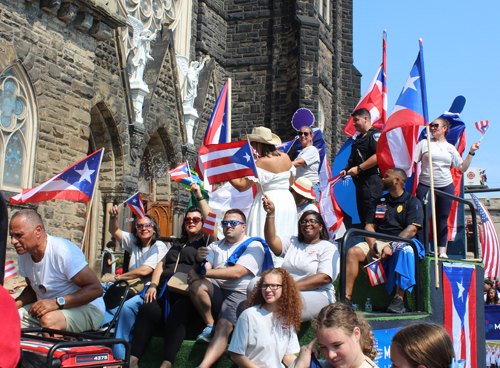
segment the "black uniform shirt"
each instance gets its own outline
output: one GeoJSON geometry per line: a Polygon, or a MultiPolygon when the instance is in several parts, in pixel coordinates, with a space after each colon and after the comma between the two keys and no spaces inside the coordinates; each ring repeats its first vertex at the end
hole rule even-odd
{"type": "Polygon", "coordinates": [[[388,193],[377,199],[373,203],[375,204],[367,211],[366,223],[375,224],[377,232],[394,236],[398,236],[402,231],[410,225],[414,225],[418,228],[422,228],[423,218],[423,209],[420,200],[406,191],[398,198],[394,198],[388,193]],[[376,218],[376,208],[380,205],[386,205],[386,209],[384,218],[376,218]]]}
{"type": "MultiPolygon", "coordinates": [[[[352,143],[351,149],[351,153],[346,167],[346,171],[353,167],[357,166],[364,162],[376,153],[377,144],[381,132],[377,128],[371,127],[364,136],[359,135],[356,140],[352,143]]],[[[362,172],[362,174],[371,174],[377,172],[377,166],[369,169],[362,172]]]]}

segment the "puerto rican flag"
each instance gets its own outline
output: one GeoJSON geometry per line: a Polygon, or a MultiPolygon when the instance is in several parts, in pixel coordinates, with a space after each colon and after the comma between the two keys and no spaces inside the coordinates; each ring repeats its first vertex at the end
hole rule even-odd
{"type": "Polygon", "coordinates": [[[144,218],[145,216],[145,211],[142,198],[141,197],[139,193],[138,192],[125,201],[125,202],[129,207],[134,214],[140,218],[144,218]]]}
{"type": "Polygon", "coordinates": [[[213,111],[212,115],[208,124],[203,143],[203,145],[207,145],[224,143],[228,143],[228,123],[227,119],[228,115],[228,82],[226,82],[219,96],[213,111]]]}
{"type": "Polygon", "coordinates": [[[414,151],[417,141],[419,126],[424,125],[428,122],[428,116],[422,43],[420,41],[420,51],[401,93],[391,114],[382,132],[377,145],[377,163],[383,177],[388,169],[395,167],[405,170],[408,176],[412,176],[413,160],[414,151]]]}
{"type": "MultiPolygon", "coordinates": [[[[365,108],[370,112],[371,122],[372,126],[373,126],[381,131],[387,119],[388,100],[387,93],[386,54],[387,48],[387,34],[385,30],[383,32],[383,61],[362,97],[355,108],[354,111],[360,108],[365,108]]],[[[353,119],[351,116],[344,129],[345,133],[352,137],[357,133],[353,125],[353,119]]]]}
{"type": "Polygon", "coordinates": [[[211,211],[207,216],[201,230],[202,231],[209,234],[214,234],[214,232],[216,224],[216,217],[215,213],[211,213],[211,211]]]}
{"type": "Polygon", "coordinates": [[[318,208],[321,215],[325,222],[331,241],[335,240],[336,234],[343,222],[344,217],[344,213],[335,199],[333,187],[337,184],[342,180],[342,176],[340,174],[335,177],[331,179],[326,189],[320,193],[320,198],[318,204],[318,208]]]}
{"type": "Polygon", "coordinates": [[[251,147],[248,141],[238,141],[229,143],[209,145],[200,147],[198,160],[201,173],[210,186],[211,185],[237,178],[241,178],[247,176],[253,176],[258,177],[253,156],[251,147]]]}
{"type": "Polygon", "coordinates": [[[33,203],[56,199],[83,202],[90,202],[92,197],[99,173],[104,150],[104,147],[71,166],[60,173],[34,188],[30,189],[24,189],[20,194],[10,197],[9,204],[33,203]]]}
{"type": "Polygon", "coordinates": [[[172,181],[173,179],[176,183],[180,183],[182,179],[186,178],[190,178],[191,176],[189,168],[188,162],[184,162],[186,163],[182,163],[173,169],[166,171],[171,175],[172,181]]]}
{"type": "Polygon", "coordinates": [[[293,145],[297,139],[297,137],[296,136],[293,140],[277,145],[276,144],[276,149],[280,150],[285,153],[288,154],[288,153],[293,145]]]}
{"type": "Polygon", "coordinates": [[[498,235],[493,221],[488,211],[481,201],[479,201],[478,197],[473,194],[471,194],[473,201],[480,216],[483,229],[480,237],[483,259],[485,278],[496,280],[500,275],[499,269],[500,261],[500,247],[498,235]]]}
{"type": "Polygon", "coordinates": [[[5,262],[4,281],[5,282],[14,277],[17,276],[17,271],[15,266],[15,262],[11,260],[12,261],[9,261],[5,262]]]}
{"type": "Polygon", "coordinates": [[[465,368],[472,368],[477,366],[477,344],[476,321],[476,275],[475,266],[459,263],[451,263],[445,262],[443,265],[443,283],[444,305],[444,326],[452,339],[457,360],[462,359],[466,361],[465,368]]]}
{"type": "Polygon", "coordinates": [[[372,286],[374,286],[387,282],[387,278],[385,274],[384,269],[382,265],[382,261],[380,259],[373,262],[366,266],[366,269],[372,286]]]}
{"type": "Polygon", "coordinates": [[[476,128],[483,136],[489,128],[489,123],[487,119],[486,121],[482,121],[478,122],[475,123],[476,128]]]}

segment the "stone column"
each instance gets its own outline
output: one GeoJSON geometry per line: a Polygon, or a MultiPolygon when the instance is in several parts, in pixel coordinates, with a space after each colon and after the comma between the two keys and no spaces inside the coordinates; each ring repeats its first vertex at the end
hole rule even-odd
{"type": "Polygon", "coordinates": [[[150,93],[147,84],[141,81],[134,81],[130,83],[130,89],[131,91],[134,110],[135,119],[135,123],[141,124],[145,123],[142,115],[143,106],[144,102],[144,97],[150,93]]]}
{"type": "Polygon", "coordinates": [[[192,107],[188,105],[184,105],[184,115],[186,130],[187,141],[189,145],[190,144],[194,145],[193,132],[195,122],[199,117],[199,116],[196,110],[192,107]]]}

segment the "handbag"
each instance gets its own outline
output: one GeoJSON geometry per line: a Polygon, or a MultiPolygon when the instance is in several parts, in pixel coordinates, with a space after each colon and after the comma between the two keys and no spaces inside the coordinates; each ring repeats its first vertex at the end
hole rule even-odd
{"type": "MultiPolygon", "coordinates": [[[[130,287],[130,294],[134,295],[139,293],[142,292],[145,286],[147,277],[138,277],[127,281],[130,287]]],[[[109,273],[107,273],[101,278],[101,282],[104,283],[114,282],[117,275],[109,273]]]]}
{"type": "Polygon", "coordinates": [[[174,272],[168,280],[167,284],[169,291],[177,293],[183,295],[189,295],[189,285],[187,279],[188,274],[184,272],[176,272],[182,250],[188,244],[186,243],[182,248],[179,254],[174,268],[174,272]]]}

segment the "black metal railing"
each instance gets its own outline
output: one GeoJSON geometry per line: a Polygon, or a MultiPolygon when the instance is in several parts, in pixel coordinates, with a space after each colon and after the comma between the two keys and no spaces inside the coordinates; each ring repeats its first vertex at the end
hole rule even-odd
{"type": "MultiPolygon", "coordinates": [[[[477,224],[476,211],[474,206],[472,202],[463,198],[448,194],[449,193],[434,189],[435,195],[441,196],[460,203],[468,205],[470,209],[473,225],[473,242],[474,256],[477,260],[479,257],[479,249],[477,229],[477,224]]],[[[423,233],[424,237],[423,242],[426,254],[430,254],[429,239],[429,222],[430,218],[429,213],[431,207],[431,203],[429,202],[430,190],[428,190],[424,197],[423,210],[424,210],[423,233]]]]}
{"type": "Polygon", "coordinates": [[[413,240],[395,236],[352,228],[347,231],[339,245],[340,247],[340,275],[339,286],[340,300],[345,302],[346,298],[346,282],[347,250],[348,241],[352,236],[359,235],[383,240],[408,243],[412,247],[415,257],[415,303],[417,312],[421,310],[420,281],[420,272],[418,252],[417,246],[413,240]]]}

